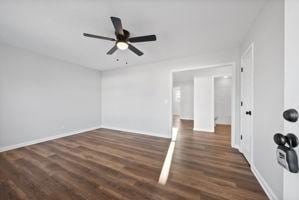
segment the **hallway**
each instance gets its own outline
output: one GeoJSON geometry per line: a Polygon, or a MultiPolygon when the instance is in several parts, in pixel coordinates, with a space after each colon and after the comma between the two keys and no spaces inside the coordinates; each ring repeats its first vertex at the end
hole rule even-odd
{"type": "Polygon", "coordinates": [[[203,199],[232,199],[237,200],[252,199],[256,200],[261,199],[268,199],[250,169],[247,163],[241,154],[230,146],[230,127],[228,126],[220,125],[216,126],[216,133],[202,133],[193,131],[193,121],[189,120],[180,120],[176,115],[173,122],[174,126],[178,128],[178,133],[169,177],[166,187],[178,187],[177,182],[181,183],[179,189],[189,194],[200,196],[203,199]]]}

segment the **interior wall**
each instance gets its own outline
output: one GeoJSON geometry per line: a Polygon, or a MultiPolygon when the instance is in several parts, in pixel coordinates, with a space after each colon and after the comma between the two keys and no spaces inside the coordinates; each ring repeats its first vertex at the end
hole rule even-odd
{"type": "Polygon", "coordinates": [[[214,77],[210,76],[206,77],[194,77],[194,130],[199,131],[210,132],[214,132],[214,77]]]}
{"type": "Polygon", "coordinates": [[[231,108],[232,102],[231,104],[232,92],[232,78],[227,78],[219,77],[214,79],[215,99],[215,123],[218,124],[225,124],[230,125],[231,123],[231,108]]]}
{"type": "Polygon", "coordinates": [[[253,160],[252,167],[259,179],[263,181],[268,195],[279,200],[283,198],[283,172],[281,167],[277,165],[276,156],[276,146],[273,140],[273,135],[278,132],[283,132],[283,119],[282,117],[283,109],[284,61],[284,0],[271,0],[266,3],[249,32],[242,46],[242,53],[252,42],[254,45],[254,99],[253,122],[253,135],[252,139],[253,145],[253,160]]]}
{"type": "Polygon", "coordinates": [[[237,53],[235,49],[228,51],[205,55],[201,55],[182,59],[174,59],[170,61],[166,61],[155,63],[106,71],[102,72],[102,126],[104,127],[130,131],[170,138],[172,122],[171,116],[172,110],[172,77],[171,72],[177,70],[189,69],[202,66],[213,65],[221,63],[229,63],[235,61],[237,53]]]}
{"type": "Polygon", "coordinates": [[[95,70],[90,69],[40,55],[21,49],[9,46],[4,44],[0,44],[0,145],[0,149],[15,145],[70,132],[84,130],[99,127],[101,122],[100,113],[100,92],[100,72],[95,70]]]}
{"type": "Polygon", "coordinates": [[[193,113],[194,107],[193,103],[194,97],[193,89],[194,91],[193,81],[185,81],[183,82],[173,83],[180,88],[181,96],[180,103],[179,101],[180,113],[180,119],[191,120],[193,120],[193,113]]]}
{"type": "Polygon", "coordinates": [[[193,120],[194,103],[193,102],[194,98],[194,94],[193,89],[194,91],[193,81],[189,81],[191,82],[184,82],[180,84],[181,92],[181,101],[180,108],[181,110],[180,119],[193,120]]]}
{"type": "Polygon", "coordinates": [[[173,115],[180,115],[180,107],[181,101],[180,97],[178,100],[176,96],[177,92],[179,92],[180,94],[181,90],[179,86],[177,86],[173,88],[173,92],[172,107],[173,105],[172,111],[173,115]]]}

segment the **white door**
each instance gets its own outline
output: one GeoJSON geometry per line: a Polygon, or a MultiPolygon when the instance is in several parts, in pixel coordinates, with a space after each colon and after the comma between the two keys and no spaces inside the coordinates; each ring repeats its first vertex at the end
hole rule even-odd
{"type": "Polygon", "coordinates": [[[244,53],[241,58],[241,129],[240,148],[241,152],[242,152],[249,163],[251,163],[251,142],[253,126],[253,70],[253,45],[250,45],[250,46],[244,53]]]}
{"type": "MultiPolygon", "coordinates": [[[[299,25],[298,21],[299,17],[299,0],[285,0],[285,7],[285,85],[284,87],[285,91],[284,104],[285,110],[291,108],[295,109],[299,111],[299,61],[299,25]]],[[[299,200],[299,173],[296,174],[288,172],[287,170],[284,170],[284,200],[299,200]]],[[[284,134],[292,133],[299,137],[299,122],[292,123],[285,120],[284,127],[284,134]]],[[[294,149],[297,151],[297,155],[299,155],[298,147],[294,149]]]]}

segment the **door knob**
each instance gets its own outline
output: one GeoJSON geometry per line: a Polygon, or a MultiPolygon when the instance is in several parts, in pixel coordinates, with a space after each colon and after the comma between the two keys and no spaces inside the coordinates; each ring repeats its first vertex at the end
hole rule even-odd
{"type": "Polygon", "coordinates": [[[252,114],[251,111],[246,111],[245,114],[247,115],[251,115],[252,114]]]}
{"type": "Polygon", "coordinates": [[[295,109],[289,109],[285,111],[284,111],[283,115],[284,119],[290,122],[297,122],[298,120],[298,111],[295,109]]]}
{"type": "Polygon", "coordinates": [[[285,136],[279,133],[276,133],[273,138],[275,143],[280,146],[285,146],[283,145],[288,144],[290,148],[294,148],[298,146],[299,142],[298,137],[295,135],[291,133],[289,133],[285,136]]]}

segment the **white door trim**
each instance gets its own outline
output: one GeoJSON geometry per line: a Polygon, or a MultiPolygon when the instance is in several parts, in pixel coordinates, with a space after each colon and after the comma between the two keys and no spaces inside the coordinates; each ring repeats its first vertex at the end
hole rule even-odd
{"type": "MultiPolygon", "coordinates": [[[[251,78],[251,92],[252,90],[251,99],[252,104],[251,107],[251,113],[252,111],[251,119],[252,117],[251,124],[251,132],[249,132],[250,138],[250,154],[249,163],[252,165],[254,165],[253,160],[254,162],[253,155],[253,144],[254,142],[252,138],[253,138],[253,130],[254,112],[254,43],[251,43],[247,49],[244,52],[241,57],[241,68],[243,67],[242,62],[243,58],[247,53],[251,51],[252,57],[252,61],[251,78]]],[[[240,92],[241,102],[242,100],[242,82],[243,84],[242,78],[242,74],[241,72],[240,80],[240,84],[241,94],[240,92]]],[[[241,121],[243,116],[242,117],[241,108],[240,110],[240,134],[243,134],[241,133],[242,129],[242,125],[241,121]]],[[[240,139],[240,151],[244,154],[243,148],[242,146],[242,142],[240,139]]]]}
{"type": "Polygon", "coordinates": [[[228,62],[226,63],[220,63],[212,65],[207,65],[192,67],[180,69],[171,70],[169,75],[170,77],[170,81],[169,85],[170,85],[169,95],[170,103],[169,102],[170,109],[169,118],[170,116],[169,125],[170,134],[172,131],[172,123],[173,119],[172,114],[172,104],[173,98],[172,94],[173,82],[173,73],[175,72],[179,72],[192,70],[210,68],[228,66],[232,66],[232,72],[231,77],[232,75],[232,104],[231,111],[232,115],[231,128],[231,147],[239,149],[239,144],[236,144],[236,133],[240,133],[237,127],[240,127],[240,122],[236,119],[237,115],[236,113],[237,111],[239,114],[240,109],[239,104],[240,106],[240,103],[237,98],[236,89],[238,84],[237,79],[237,75],[236,70],[237,72],[237,66],[235,62],[228,62]]]}

